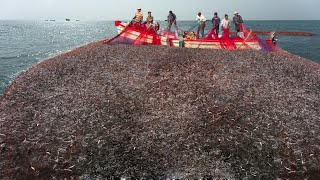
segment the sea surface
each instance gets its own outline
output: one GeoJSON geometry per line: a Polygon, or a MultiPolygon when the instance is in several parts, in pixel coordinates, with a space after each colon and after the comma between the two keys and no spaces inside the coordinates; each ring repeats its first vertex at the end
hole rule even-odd
{"type": "MultiPolygon", "coordinates": [[[[14,79],[22,72],[36,64],[46,59],[71,50],[77,47],[96,41],[112,37],[118,33],[112,21],[28,21],[0,21],[0,97],[14,79]]],[[[279,36],[279,41],[278,45],[282,48],[292,53],[316,62],[320,64],[320,21],[246,21],[244,25],[253,30],[288,31],[301,31],[312,32],[318,34],[317,36],[309,37],[279,36]]],[[[189,30],[196,23],[192,21],[182,21],[177,23],[180,29],[189,30]]],[[[160,29],[165,27],[166,22],[160,22],[160,29]]],[[[206,27],[209,28],[209,22],[206,27]]]]}

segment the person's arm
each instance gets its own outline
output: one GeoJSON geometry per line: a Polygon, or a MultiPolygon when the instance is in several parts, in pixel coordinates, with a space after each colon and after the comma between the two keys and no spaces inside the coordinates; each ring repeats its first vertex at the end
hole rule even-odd
{"type": "Polygon", "coordinates": [[[239,18],[239,23],[243,23],[243,20],[241,16],[239,18]]]}
{"type": "Polygon", "coordinates": [[[197,16],[196,20],[199,25],[201,23],[200,18],[200,16],[197,16]]]}

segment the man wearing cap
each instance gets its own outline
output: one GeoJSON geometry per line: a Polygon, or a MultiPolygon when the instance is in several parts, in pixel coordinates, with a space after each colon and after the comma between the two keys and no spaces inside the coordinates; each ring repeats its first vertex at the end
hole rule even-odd
{"type": "Polygon", "coordinates": [[[141,12],[141,8],[138,8],[136,14],[135,12],[135,17],[133,19],[135,24],[141,24],[143,20],[143,13],[141,12]]]}
{"type": "Polygon", "coordinates": [[[235,30],[238,34],[240,31],[240,24],[244,23],[243,22],[243,19],[242,18],[238,13],[236,10],[234,13],[233,22],[235,25],[235,30]]]}
{"type": "Polygon", "coordinates": [[[199,36],[199,32],[201,32],[201,36],[203,39],[204,35],[204,33],[206,18],[201,14],[203,13],[199,12],[196,19],[198,22],[198,26],[197,37],[198,40],[199,36]]]}
{"type": "Polygon", "coordinates": [[[148,13],[148,16],[146,20],[147,26],[147,28],[151,27],[152,24],[154,19],[153,16],[152,17],[150,10],[148,13]]]}

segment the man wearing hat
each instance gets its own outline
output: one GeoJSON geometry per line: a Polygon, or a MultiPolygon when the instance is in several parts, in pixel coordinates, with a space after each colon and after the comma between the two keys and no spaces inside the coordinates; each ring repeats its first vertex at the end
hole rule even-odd
{"type": "Polygon", "coordinates": [[[149,10],[148,15],[146,19],[147,28],[149,28],[153,23],[154,18],[153,17],[151,14],[151,10],[150,12],[149,10]]]}
{"type": "Polygon", "coordinates": [[[135,17],[132,19],[135,21],[132,21],[136,24],[141,24],[143,21],[143,13],[141,12],[141,8],[138,8],[136,14],[135,12],[135,17]]]}
{"type": "Polygon", "coordinates": [[[241,25],[243,23],[243,19],[242,18],[238,13],[237,11],[234,11],[233,23],[235,24],[235,30],[238,34],[240,31],[240,23],[241,25]]]}

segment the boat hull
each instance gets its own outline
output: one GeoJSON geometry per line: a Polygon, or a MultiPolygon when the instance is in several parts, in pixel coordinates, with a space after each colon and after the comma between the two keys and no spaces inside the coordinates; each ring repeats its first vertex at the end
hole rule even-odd
{"type": "Polygon", "coordinates": [[[159,33],[155,33],[154,31],[146,30],[146,28],[128,26],[128,24],[117,22],[116,25],[118,30],[120,41],[115,43],[130,44],[157,45],[160,45],[176,47],[194,48],[207,49],[217,49],[240,50],[246,50],[250,49],[255,50],[263,50],[274,51],[278,48],[268,40],[264,41],[258,38],[253,39],[248,38],[251,33],[251,31],[247,37],[242,38],[238,37],[234,38],[229,38],[227,35],[227,38],[208,39],[200,39],[194,40],[178,38],[175,33],[171,32],[160,31],[159,33]]]}

